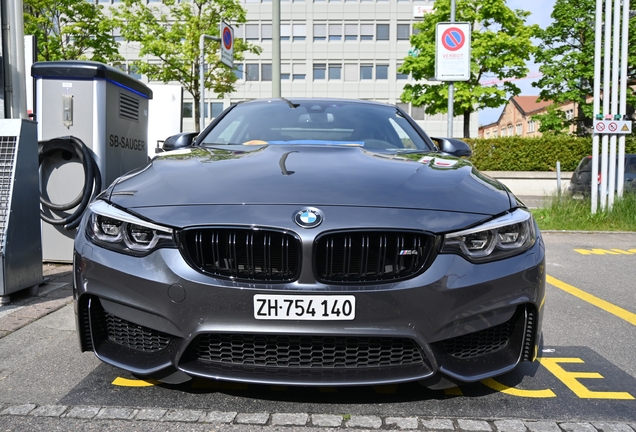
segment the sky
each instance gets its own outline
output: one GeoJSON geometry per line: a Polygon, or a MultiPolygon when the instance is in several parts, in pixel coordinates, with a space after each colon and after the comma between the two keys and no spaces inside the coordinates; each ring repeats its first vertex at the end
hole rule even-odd
{"type": "MultiPolygon", "coordinates": [[[[512,9],[519,9],[531,12],[527,20],[527,24],[537,24],[541,27],[544,28],[550,24],[552,20],[550,16],[555,2],[555,0],[508,0],[507,5],[512,9]]],[[[497,121],[504,107],[504,106],[492,109],[487,109],[479,111],[479,124],[483,125],[495,122],[497,121]]],[[[515,83],[521,90],[521,95],[538,95],[539,89],[532,87],[531,83],[537,79],[536,77],[516,81],[515,83]]],[[[538,65],[529,62],[528,66],[530,74],[538,72],[538,65]]]]}

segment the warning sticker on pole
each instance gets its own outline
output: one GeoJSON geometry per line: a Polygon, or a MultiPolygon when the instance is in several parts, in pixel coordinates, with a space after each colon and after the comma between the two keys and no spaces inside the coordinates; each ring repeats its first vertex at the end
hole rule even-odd
{"type": "Polygon", "coordinates": [[[599,134],[632,134],[632,121],[618,120],[594,120],[594,133],[599,134]]]}

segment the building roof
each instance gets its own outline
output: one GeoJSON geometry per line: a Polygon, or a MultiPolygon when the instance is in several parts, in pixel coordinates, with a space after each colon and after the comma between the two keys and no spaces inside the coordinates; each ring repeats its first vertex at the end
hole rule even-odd
{"type": "Polygon", "coordinates": [[[539,96],[516,96],[510,99],[517,107],[522,114],[527,115],[543,109],[552,104],[552,101],[537,101],[539,96]]]}

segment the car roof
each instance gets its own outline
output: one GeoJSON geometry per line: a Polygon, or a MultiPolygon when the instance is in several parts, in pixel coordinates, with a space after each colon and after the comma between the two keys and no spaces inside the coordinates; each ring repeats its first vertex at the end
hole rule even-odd
{"type": "Polygon", "coordinates": [[[360,99],[336,98],[282,98],[266,98],[247,100],[249,101],[238,102],[241,104],[253,104],[270,103],[274,101],[278,101],[286,103],[309,103],[313,102],[320,103],[343,103],[354,104],[371,105],[387,107],[398,107],[394,104],[360,99]]]}

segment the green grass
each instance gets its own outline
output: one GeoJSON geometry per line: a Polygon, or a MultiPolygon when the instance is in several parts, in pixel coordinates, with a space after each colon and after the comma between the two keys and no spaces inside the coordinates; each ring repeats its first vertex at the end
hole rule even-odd
{"type": "Polygon", "coordinates": [[[577,199],[564,194],[560,199],[556,196],[547,198],[545,207],[531,210],[541,230],[568,230],[591,231],[636,231],[636,193],[629,193],[620,198],[615,199],[612,211],[603,211],[597,210],[596,214],[591,214],[591,202],[589,198],[581,198],[577,199]]]}

